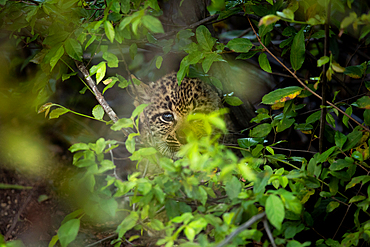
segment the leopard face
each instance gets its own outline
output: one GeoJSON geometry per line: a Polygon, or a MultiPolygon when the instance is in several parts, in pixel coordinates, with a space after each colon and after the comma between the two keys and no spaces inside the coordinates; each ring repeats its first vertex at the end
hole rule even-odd
{"type": "Polygon", "coordinates": [[[140,117],[140,131],[142,139],[150,145],[155,147],[159,152],[168,157],[173,158],[177,158],[177,153],[182,145],[186,144],[186,137],[183,130],[185,125],[188,124],[186,120],[188,115],[199,112],[204,113],[208,113],[222,108],[222,104],[221,99],[217,93],[207,84],[198,79],[184,78],[179,86],[175,71],[148,85],[142,83],[136,87],[136,94],[135,105],[142,103],[150,104],[144,110],[140,117]]]}

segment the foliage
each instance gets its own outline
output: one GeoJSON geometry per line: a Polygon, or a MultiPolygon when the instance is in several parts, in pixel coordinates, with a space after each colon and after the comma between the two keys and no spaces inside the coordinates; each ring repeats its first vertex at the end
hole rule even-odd
{"type": "MultiPolygon", "coordinates": [[[[197,25],[195,29],[179,28],[173,37],[165,31],[159,18],[163,13],[156,0],[119,0],[87,2],[78,0],[56,1],[3,1],[1,11],[2,29],[14,42],[30,48],[33,54],[22,64],[38,63],[38,70],[30,84],[36,96],[32,106],[44,105],[38,110],[53,119],[69,112],[86,116],[54,103],[44,103],[55,90],[53,83],[58,80],[66,81],[78,75],[74,62],[86,60],[87,54],[101,56],[98,64],[89,67],[90,76],[94,76],[96,84],[104,83],[103,94],[116,86],[126,88],[131,82],[140,83],[137,79],[125,78],[121,75],[107,76],[109,69],[124,64],[127,69],[143,74],[159,69],[169,53],[183,52],[187,55],[182,59],[177,76],[180,82],[193,69],[206,81],[220,88],[222,79],[211,73],[213,66],[228,63],[224,55],[230,53],[239,55],[235,59],[245,60],[255,58],[262,70],[271,73],[277,70],[276,63],[268,52],[275,39],[280,39],[278,57],[291,67],[293,76],[309,74],[309,80],[275,90],[262,98],[262,104],[272,107],[260,108],[251,122],[256,125],[247,130],[248,138],[240,138],[238,142],[243,158],[238,158],[231,150],[217,142],[218,133],[226,130],[220,113],[191,116],[207,125],[207,135],[200,139],[188,135],[188,142],[181,151],[183,158],[175,161],[159,156],[153,147],[136,147],[137,132],[130,134],[125,143],[131,160],[137,163],[138,171],[123,180],[115,174],[115,164],[108,154],[120,144],[116,141],[99,138],[95,143],[75,143],[69,149],[73,154],[73,164],[81,171],[70,186],[87,196],[81,208],[67,215],[48,246],[54,246],[58,241],[63,246],[70,244],[78,234],[82,219],[87,218],[103,221],[120,218],[115,227],[117,238],[111,243],[118,247],[122,242],[138,240],[145,231],[158,245],[209,246],[220,243],[229,235],[233,235],[231,246],[242,246],[254,242],[261,242],[266,246],[272,243],[283,246],[307,246],[314,244],[321,246],[355,246],[370,239],[370,222],[368,210],[370,202],[369,151],[370,99],[368,95],[358,95],[348,100],[336,101],[337,94],[328,82],[339,76],[361,81],[360,90],[369,91],[370,60],[344,64],[337,47],[341,37],[353,35],[367,46],[370,42],[370,13],[360,12],[367,3],[340,0],[324,1],[271,1],[230,1],[214,0],[208,9],[218,22],[233,16],[244,16],[252,24],[258,38],[251,38],[255,43],[243,36],[234,36],[224,43],[213,36],[205,25],[197,25]],[[279,153],[278,146],[284,143],[283,134],[300,132],[310,137],[310,144],[318,138],[317,130],[321,128],[320,141],[326,140],[326,149],[313,155],[302,152],[295,156],[279,153]],[[353,217],[341,214],[341,222],[332,224],[336,231],[333,237],[316,232],[316,221],[321,218],[328,219],[340,210],[347,211],[354,208],[353,217]],[[316,100],[317,88],[328,87],[327,101],[319,102],[326,115],[318,109],[307,116],[307,102],[316,100]],[[140,49],[146,45],[155,46],[160,50],[145,64],[140,49]],[[243,223],[262,213],[266,213],[266,218],[256,220],[242,230],[243,223]],[[342,221],[346,218],[354,218],[347,230],[343,230],[342,221]],[[321,52],[329,41],[333,44],[330,51],[321,52]],[[355,112],[363,124],[353,124],[355,112]],[[328,18],[332,21],[330,27],[327,23],[328,18]]],[[[145,106],[141,104],[130,118],[123,118],[113,124],[111,130],[118,131],[125,128],[138,127],[137,117],[145,106]]],[[[104,120],[104,110],[100,104],[92,108],[92,115],[87,117],[110,124],[104,120]]],[[[242,100],[230,94],[224,100],[231,105],[240,105],[242,100]]],[[[17,94],[20,89],[15,87],[9,93],[17,94]]],[[[91,88],[85,84],[83,92],[91,88]]]]}

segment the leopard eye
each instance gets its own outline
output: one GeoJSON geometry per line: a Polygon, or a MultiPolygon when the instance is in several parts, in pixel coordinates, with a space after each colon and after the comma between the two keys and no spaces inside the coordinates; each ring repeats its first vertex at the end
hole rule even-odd
{"type": "Polygon", "coordinates": [[[161,116],[161,120],[165,122],[170,122],[174,121],[174,115],[171,113],[165,113],[161,116]]]}

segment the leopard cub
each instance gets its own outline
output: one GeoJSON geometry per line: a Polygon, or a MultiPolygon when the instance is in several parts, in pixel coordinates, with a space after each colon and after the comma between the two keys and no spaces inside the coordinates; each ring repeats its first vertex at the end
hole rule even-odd
{"type": "Polygon", "coordinates": [[[187,123],[186,119],[189,114],[198,113],[209,113],[217,110],[223,107],[220,96],[212,87],[198,79],[184,78],[179,86],[178,83],[176,73],[172,72],[158,80],[147,85],[143,83],[136,87],[135,107],[142,103],[149,104],[144,110],[140,117],[140,121],[139,126],[142,139],[150,145],[154,147],[161,153],[166,156],[174,159],[178,158],[177,153],[182,145],[186,144],[186,137],[183,129],[187,123]]]}

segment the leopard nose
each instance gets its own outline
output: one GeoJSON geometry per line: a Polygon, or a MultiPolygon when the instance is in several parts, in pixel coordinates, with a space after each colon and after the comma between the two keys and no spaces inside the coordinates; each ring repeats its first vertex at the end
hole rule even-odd
{"type": "Polygon", "coordinates": [[[181,144],[183,145],[187,143],[186,136],[185,132],[182,130],[177,130],[176,133],[176,137],[181,144]]]}

